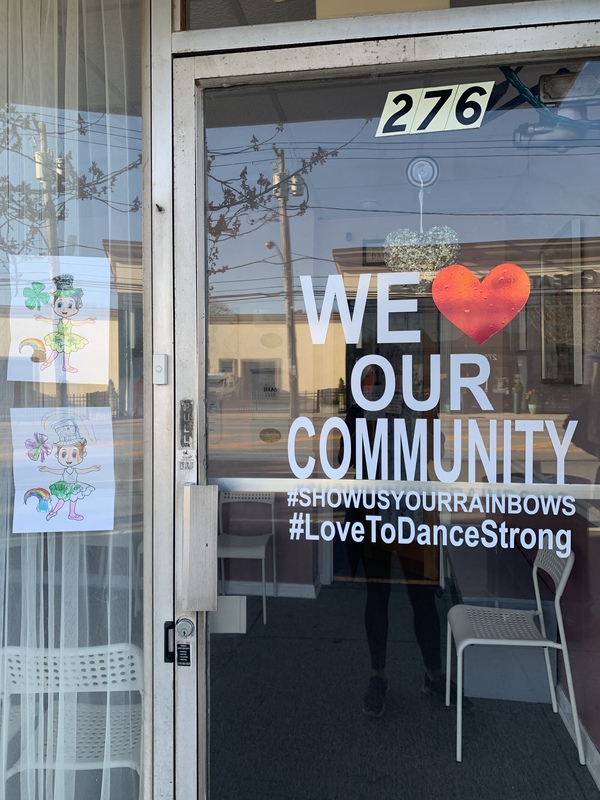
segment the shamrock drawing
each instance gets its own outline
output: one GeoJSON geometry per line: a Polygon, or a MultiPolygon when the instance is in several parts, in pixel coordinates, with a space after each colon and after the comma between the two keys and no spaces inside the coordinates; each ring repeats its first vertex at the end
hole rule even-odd
{"type": "Polygon", "coordinates": [[[23,288],[23,294],[25,298],[25,306],[30,310],[39,310],[42,306],[47,304],[49,300],[49,295],[44,284],[43,283],[34,281],[31,286],[31,288],[23,288]]]}

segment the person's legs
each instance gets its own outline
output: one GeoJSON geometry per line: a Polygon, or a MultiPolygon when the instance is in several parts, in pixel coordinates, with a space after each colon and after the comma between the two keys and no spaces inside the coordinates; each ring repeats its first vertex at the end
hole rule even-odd
{"type": "MultiPolygon", "coordinates": [[[[421,651],[425,670],[422,687],[422,692],[433,696],[445,703],[445,681],[442,676],[441,643],[441,626],[435,598],[436,587],[431,584],[417,584],[408,582],[407,589],[413,610],[415,635],[421,651]]],[[[463,696],[462,705],[464,711],[471,711],[474,705],[468,697],[463,696]]],[[[453,681],[451,687],[451,704],[456,705],[456,687],[453,681]]]]}
{"type": "Polygon", "coordinates": [[[367,587],[367,595],[365,609],[365,627],[372,672],[368,688],[363,699],[363,710],[366,715],[381,717],[385,710],[385,699],[387,688],[387,680],[385,675],[388,631],[388,609],[390,593],[390,568],[391,552],[387,549],[372,549],[362,555],[367,587]]]}
{"type": "Polygon", "coordinates": [[[385,672],[386,663],[388,628],[388,611],[390,592],[390,572],[391,552],[386,549],[374,549],[367,555],[363,555],[363,559],[366,581],[367,595],[365,609],[365,627],[371,662],[371,667],[374,672],[385,672]]]}
{"type": "Polygon", "coordinates": [[[430,678],[436,679],[440,677],[442,664],[441,659],[441,639],[440,622],[435,600],[435,587],[431,585],[414,584],[409,582],[407,586],[408,595],[413,609],[414,629],[416,639],[421,651],[425,668],[430,678]]]}

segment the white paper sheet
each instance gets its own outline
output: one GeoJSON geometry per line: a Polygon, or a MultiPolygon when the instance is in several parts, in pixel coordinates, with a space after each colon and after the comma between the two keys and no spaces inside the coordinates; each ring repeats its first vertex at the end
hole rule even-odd
{"type": "Polygon", "coordinates": [[[11,419],[13,450],[13,471],[15,487],[13,533],[113,530],[114,524],[115,483],[114,474],[114,451],[111,409],[107,407],[79,408],[25,408],[11,409],[11,419]]]}

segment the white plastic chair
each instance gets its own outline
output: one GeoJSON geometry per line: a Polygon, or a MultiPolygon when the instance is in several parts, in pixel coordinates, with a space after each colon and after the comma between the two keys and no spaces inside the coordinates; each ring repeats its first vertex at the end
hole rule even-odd
{"type": "Polygon", "coordinates": [[[21,715],[19,706],[11,705],[8,697],[2,695],[2,687],[4,686],[2,656],[0,650],[0,759],[0,777],[5,774],[7,766],[7,756],[9,744],[16,735],[19,734],[21,725],[21,715]]]}
{"type": "Polygon", "coordinates": [[[141,795],[141,759],[143,668],[142,651],[130,643],[104,646],[73,649],[39,649],[8,647],[0,651],[0,661],[4,666],[4,685],[7,693],[2,699],[2,731],[14,731],[14,723],[8,724],[15,711],[19,712],[19,705],[11,704],[11,697],[19,695],[23,705],[26,696],[34,696],[35,720],[28,735],[21,731],[21,750],[19,760],[7,770],[8,739],[2,736],[3,771],[6,782],[19,772],[30,769],[55,770],[102,770],[106,762],[110,768],[130,768],[138,774],[141,795]],[[123,702],[122,698],[110,698],[111,693],[140,692],[140,702],[123,702]],[[79,696],[89,693],[106,693],[106,703],[88,703],[79,696]],[[110,752],[105,759],[106,742],[110,741],[110,752]],[[68,701],[65,695],[73,695],[73,702],[68,701]],[[60,698],[51,703],[51,696],[60,698]],[[58,721],[60,715],[60,734],[59,738],[58,721]]]}
{"type": "MultiPolygon", "coordinates": [[[[269,541],[271,542],[272,554],[273,591],[276,597],[276,561],[274,507],[275,498],[273,493],[265,492],[221,492],[219,496],[219,527],[217,545],[217,556],[220,562],[222,592],[225,593],[224,567],[224,559],[247,559],[260,560],[262,568],[263,606],[263,624],[267,622],[266,595],[266,554],[269,541]],[[229,533],[224,528],[224,518],[223,509],[225,505],[241,503],[248,508],[248,504],[261,504],[269,506],[269,529],[266,533],[256,534],[229,533]]],[[[238,519],[236,528],[241,526],[238,519]]]]}
{"type": "Polygon", "coordinates": [[[562,559],[552,549],[540,549],[536,557],[533,568],[533,580],[537,611],[496,608],[457,604],[448,611],[447,622],[446,705],[450,706],[451,682],[451,649],[453,635],[457,652],[457,698],[456,761],[462,761],[462,707],[463,685],[463,656],[465,648],[471,645],[488,645],[538,647],[543,647],[553,711],[557,714],[558,708],[549,655],[549,648],[562,651],[566,678],[573,716],[573,721],[580,764],[585,765],[585,758],[581,736],[571,669],[560,605],[561,598],[574,563],[574,553],[562,559]],[[555,609],[559,636],[557,642],[547,637],[542,608],[538,574],[539,570],[545,571],[553,580],[555,587],[555,609]]]}

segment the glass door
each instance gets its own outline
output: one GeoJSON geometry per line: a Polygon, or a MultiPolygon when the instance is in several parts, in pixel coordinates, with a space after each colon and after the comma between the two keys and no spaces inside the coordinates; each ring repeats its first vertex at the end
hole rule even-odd
{"type": "MultiPolygon", "coordinates": [[[[551,669],[563,710],[576,707],[585,742],[600,743],[594,682],[587,680],[600,644],[594,623],[597,594],[591,575],[596,555],[598,440],[594,400],[597,388],[600,233],[596,193],[600,119],[597,62],[547,63],[358,78],[203,90],[206,237],[198,266],[200,286],[206,284],[206,482],[219,486],[218,609],[209,617],[210,791],[214,799],[435,796],[450,782],[457,793],[466,779],[454,761],[456,703],[471,713],[464,721],[464,758],[477,767],[478,795],[523,796],[552,769],[555,796],[589,797],[597,791],[560,716],[548,712],[549,684],[541,650],[523,655],[516,648],[474,655],[467,663],[463,698],[452,684],[447,707],[445,677],[447,611],[459,602],[486,608],[534,608],[532,563],[539,548],[576,561],[567,592],[564,636],[571,649],[574,692],[567,691],[564,661],[552,658],[551,669]]],[[[556,631],[551,580],[542,595],[548,630],[556,631]]]]}

